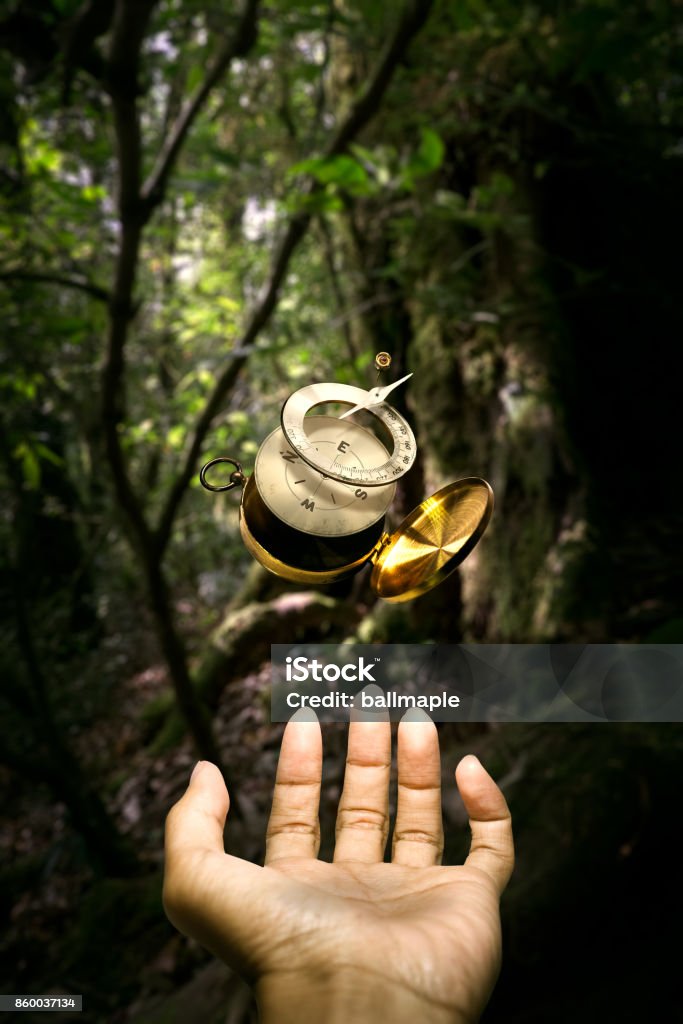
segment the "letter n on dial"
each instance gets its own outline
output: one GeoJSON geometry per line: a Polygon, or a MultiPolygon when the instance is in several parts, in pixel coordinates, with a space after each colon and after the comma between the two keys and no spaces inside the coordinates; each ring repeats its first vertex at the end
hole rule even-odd
{"type": "MultiPolygon", "coordinates": [[[[395,485],[368,488],[336,481],[307,465],[288,444],[279,427],[269,435],[260,447],[255,464],[256,485],[263,500],[271,512],[294,529],[319,536],[347,536],[364,530],[383,517],[394,495],[395,485]]],[[[333,417],[312,416],[305,419],[307,438],[330,464],[362,468],[386,457],[386,449],[372,433],[352,422],[339,420],[333,417]]]]}

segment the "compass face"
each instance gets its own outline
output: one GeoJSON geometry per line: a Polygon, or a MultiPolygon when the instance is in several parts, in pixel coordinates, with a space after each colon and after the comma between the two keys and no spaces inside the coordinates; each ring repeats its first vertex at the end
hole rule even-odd
{"type": "MultiPolygon", "coordinates": [[[[374,454],[369,451],[361,463],[350,460],[346,463],[340,459],[335,451],[325,452],[311,440],[309,424],[314,417],[307,417],[308,411],[317,405],[333,402],[355,405],[368,401],[368,392],[350,385],[331,383],[322,383],[307,386],[292,394],[284,404],[281,414],[282,429],[289,444],[306,464],[335,480],[356,487],[377,488],[392,483],[406,473],[413,465],[416,455],[416,441],[408,422],[386,402],[368,406],[368,411],[376,416],[390,432],[393,449],[391,453],[379,442],[374,454]]],[[[352,427],[352,420],[337,421],[340,428],[346,424],[352,427]]],[[[340,432],[335,436],[346,436],[340,432]]]]}
{"type": "MultiPolygon", "coordinates": [[[[364,487],[355,482],[343,483],[311,467],[287,442],[282,430],[278,428],[267,437],[259,449],[255,462],[254,475],[259,494],[269,510],[281,520],[298,531],[324,537],[348,536],[363,531],[383,517],[394,496],[395,485],[364,487]]],[[[366,467],[386,462],[388,455],[386,448],[372,433],[352,422],[339,420],[333,417],[311,416],[306,419],[306,437],[324,464],[334,472],[358,470],[362,473],[366,467]]]]}

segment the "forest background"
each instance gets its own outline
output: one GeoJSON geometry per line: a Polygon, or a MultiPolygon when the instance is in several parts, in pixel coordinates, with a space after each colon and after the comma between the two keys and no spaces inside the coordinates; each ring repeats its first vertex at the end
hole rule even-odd
{"type": "MultiPolygon", "coordinates": [[[[683,22],[678,2],[450,0],[392,3],[381,0],[247,0],[242,8],[219,0],[5,0],[0,7],[0,304],[0,487],[1,934],[2,992],[82,992],[93,1020],[144,1022],[254,1020],[249,993],[229,971],[173,932],[159,905],[163,818],[198,755],[220,763],[239,804],[226,836],[231,851],[259,860],[281,729],[268,721],[269,643],[354,638],[367,642],[679,642],[683,639],[680,478],[681,214],[683,22]],[[317,592],[281,582],[253,563],[239,540],[237,498],[202,492],[197,470],[210,456],[233,455],[250,471],[259,442],[277,425],[281,403],[294,388],[318,379],[371,386],[374,352],[391,351],[394,375],[415,374],[397,401],[416,431],[421,457],[399,491],[395,517],[443,483],[470,474],[488,478],[496,494],[495,520],[475,553],[445,584],[406,606],[374,600],[366,576],[317,592]]],[[[474,750],[501,781],[515,818],[519,865],[503,904],[505,964],[486,1022],[673,1020],[682,868],[674,840],[683,752],[679,725],[441,726],[448,860],[463,857],[467,830],[451,774],[459,755],[474,750]]],[[[322,816],[328,837],[343,773],[344,730],[328,726],[322,816]]]]}

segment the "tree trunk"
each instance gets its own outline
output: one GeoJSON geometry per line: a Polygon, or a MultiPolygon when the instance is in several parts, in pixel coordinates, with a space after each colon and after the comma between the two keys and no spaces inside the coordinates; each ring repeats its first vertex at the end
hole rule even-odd
{"type": "MultiPolygon", "coordinates": [[[[152,607],[157,624],[158,635],[179,709],[188,726],[198,753],[202,759],[209,760],[221,767],[221,758],[208,715],[190,675],[184,643],[175,625],[167,584],[160,561],[150,552],[146,552],[145,570],[152,607]]],[[[226,775],[226,783],[230,789],[230,781],[226,775]]]]}
{"type": "MultiPolygon", "coordinates": [[[[139,871],[139,863],[86,776],[77,758],[65,741],[61,725],[57,720],[52,708],[49,683],[45,675],[35,643],[25,599],[21,589],[20,572],[14,570],[16,607],[17,639],[26,668],[30,689],[31,716],[27,721],[41,739],[47,752],[45,771],[38,774],[37,778],[49,787],[57,799],[66,805],[76,829],[82,837],[92,865],[99,871],[116,876],[129,875],[139,871]]],[[[22,765],[19,769],[22,776],[27,773],[22,765]]]]}

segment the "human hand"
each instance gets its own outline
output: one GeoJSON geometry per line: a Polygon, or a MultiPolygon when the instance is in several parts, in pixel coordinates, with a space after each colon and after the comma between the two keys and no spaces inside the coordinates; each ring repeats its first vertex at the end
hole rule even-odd
{"type": "Polygon", "coordinates": [[[332,1022],[476,1022],[490,994],[500,966],[501,941],[498,902],[514,865],[511,820],[503,794],[475,757],[465,757],[456,768],[456,780],[470,819],[472,843],[464,866],[440,867],[443,842],[440,787],[441,775],[437,730],[431,722],[401,722],[398,732],[398,799],[391,864],[382,862],[389,827],[388,804],[391,746],[390,723],[351,723],[344,787],[339,806],[333,864],[317,860],[319,841],[318,811],[322,768],[322,739],[318,722],[291,721],[284,732],[266,841],[264,868],[224,853],[223,830],[230,800],[219,770],[207,761],[196,765],[188,789],[167,817],[164,905],[172,922],[245,976],[255,987],[263,1022],[282,1024],[332,1022]]]}

